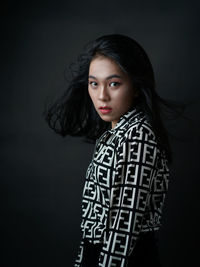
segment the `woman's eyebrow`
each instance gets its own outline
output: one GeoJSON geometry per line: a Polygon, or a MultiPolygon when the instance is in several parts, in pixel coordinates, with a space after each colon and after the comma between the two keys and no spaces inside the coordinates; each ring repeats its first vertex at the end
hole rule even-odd
{"type": "MultiPolygon", "coordinates": [[[[122,79],[122,76],[116,74],[112,74],[114,75],[111,75],[107,77],[106,76],[106,80],[108,80],[114,78],[118,78],[122,79]]],[[[92,78],[97,80],[97,78],[95,76],[91,75],[89,75],[88,78],[92,78]]]]}

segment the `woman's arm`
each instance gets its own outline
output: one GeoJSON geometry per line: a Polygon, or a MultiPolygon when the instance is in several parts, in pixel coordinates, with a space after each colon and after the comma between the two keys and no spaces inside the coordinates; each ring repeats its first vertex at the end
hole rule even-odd
{"type": "Polygon", "coordinates": [[[127,265],[131,247],[133,247],[137,240],[141,229],[143,216],[152,181],[155,175],[154,174],[157,158],[157,144],[155,140],[155,137],[152,132],[150,134],[145,127],[145,129],[141,127],[140,129],[136,130],[134,129],[129,132],[128,137],[117,149],[116,155],[117,159],[116,172],[111,190],[110,206],[108,218],[108,230],[105,243],[104,243],[100,258],[99,266],[104,267],[112,267],[110,266],[123,267],[127,265]]]}

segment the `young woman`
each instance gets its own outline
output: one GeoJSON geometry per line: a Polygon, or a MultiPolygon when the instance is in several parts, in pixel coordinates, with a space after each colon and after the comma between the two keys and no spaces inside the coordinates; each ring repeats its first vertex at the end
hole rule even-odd
{"type": "Polygon", "coordinates": [[[79,57],[66,93],[47,110],[46,117],[50,127],[63,136],[69,135],[76,136],[83,136],[90,140],[95,141],[95,147],[92,159],[87,170],[82,199],[81,239],[77,257],[75,261],[75,266],[90,267],[100,266],[104,267],[157,266],[161,267],[157,247],[157,233],[160,227],[163,206],[168,187],[169,177],[169,165],[171,161],[171,151],[167,133],[161,118],[161,105],[169,106],[167,102],[158,95],[155,89],[155,81],[152,66],[147,55],[141,46],[134,40],[126,36],[117,34],[113,34],[100,37],[87,45],[84,52],[79,57]]]}

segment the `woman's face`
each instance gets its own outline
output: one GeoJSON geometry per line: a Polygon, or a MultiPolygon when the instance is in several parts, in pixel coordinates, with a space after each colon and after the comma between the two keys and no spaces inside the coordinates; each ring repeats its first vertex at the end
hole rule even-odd
{"type": "Polygon", "coordinates": [[[89,77],[88,88],[89,94],[96,110],[100,117],[105,121],[111,122],[113,129],[119,120],[121,116],[127,112],[131,107],[133,103],[133,100],[136,95],[136,90],[134,90],[132,83],[129,76],[123,71],[115,61],[109,58],[102,56],[98,56],[93,59],[90,64],[89,71],[89,77]]]}

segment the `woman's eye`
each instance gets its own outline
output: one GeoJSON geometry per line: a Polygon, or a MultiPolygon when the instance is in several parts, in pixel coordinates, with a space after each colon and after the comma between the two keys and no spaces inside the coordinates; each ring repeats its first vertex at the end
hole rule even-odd
{"type": "Polygon", "coordinates": [[[88,83],[93,87],[96,87],[97,86],[97,82],[92,81],[88,83]]]}
{"type": "Polygon", "coordinates": [[[111,82],[110,85],[112,87],[116,87],[120,85],[120,83],[118,82],[111,82]]]}

